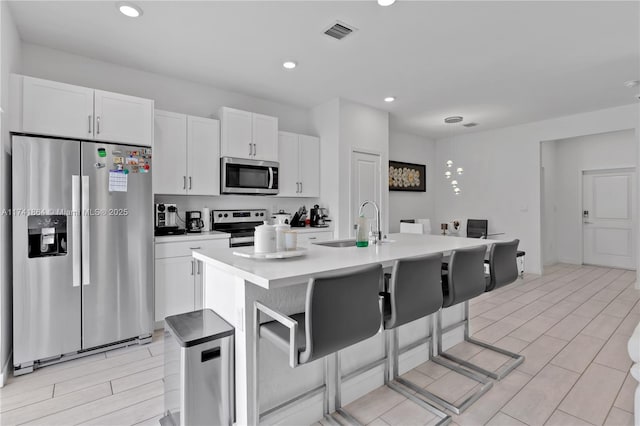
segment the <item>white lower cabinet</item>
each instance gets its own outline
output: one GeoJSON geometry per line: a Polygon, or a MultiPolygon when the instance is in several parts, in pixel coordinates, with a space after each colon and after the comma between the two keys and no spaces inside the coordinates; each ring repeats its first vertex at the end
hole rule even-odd
{"type": "Polygon", "coordinates": [[[229,244],[228,238],[211,240],[197,240],[186,242],[170,242],[156,243],[155,264],[155,323],[162,323],[167,316],[193,311],[202,308],[202,279],[203,267],[202,263],[194,259],[191,254],[192,250],[222,248],[227,248],[229,244]]]}
{"type": "Polygon", "coordinates": [[[321,230],[323,231],[307,232],[298,232],[298,238],[297,236],[298,245],[306,247],[316,242],[327,241],[333,239],[333,231],[329,230],[321,230]]]}

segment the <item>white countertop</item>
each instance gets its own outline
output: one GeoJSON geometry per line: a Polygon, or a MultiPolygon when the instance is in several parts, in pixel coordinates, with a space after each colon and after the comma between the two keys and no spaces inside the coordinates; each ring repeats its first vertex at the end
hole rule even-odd
{"type": "Polygon", "coordinates": [[[292,232],[293,231],[297,231],[299,233],[303,233],[324,232],[333,232],[333,228],[330,226],[328,227],[291,227],[292,232]]]}
{"type": "Polygon", "coordinates": [[[224,239],[228,239],[231,235],[228,233],[216,231],[209,231],[211,232],[191,233],[187,233],[179,235],[154,236],[155,243],[162,243],[179,242],[190,241],[205,240],[224,239]]]}
{"type": "Polygon", "coordinates": [[[194,257],[216,268],[268,289],[282,287],[302,283],[315,276],[381,262],[384,267],[391,266],[394,260],[441,252],[448,252],[455,249],[476,246],[484,244],[489,245],[498,240],[491,240],[446,236],[414,234],[389,234],[389,240],[396,241],[363,248],[355,247],[340,248],[320,246],[311,244],[305,256],[286,259],[259,260],[243,258],[233,254],[234,248],[192,251],[194,257]]]}

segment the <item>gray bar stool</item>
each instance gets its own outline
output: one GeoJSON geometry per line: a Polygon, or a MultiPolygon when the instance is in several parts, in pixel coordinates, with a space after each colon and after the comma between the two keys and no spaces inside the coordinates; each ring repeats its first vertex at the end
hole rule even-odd
{"type": "Polygon", "coordinates": [[[450,416],[395,384],[395,381],[433,400],[434,395],[426,391],[412,382],[399,376],[398,369],[400,351],[405,352],[425,343],[432,343],[432,336],[422,339],[402,349],[399,348],[398,333],[398,327],[408,323],[430,315],[438,311],[442,305],[441,271],[442,253],[395,261],[391,274],[386,274],[384,278],[388,279],[387,292],[383,293],[384,297],[384,316],[383,325],[386,332],[386,351],[387,365],[384,384],[415,402],[441,419],[437,424],[442,425],[448,424],[451,420],[450,416]]]}
{"type": "MultiPolygon", "coordinates": [[[[311,278],[308,284],[305,307],[305,312],[290,316],[285,315],[269,307],[258,301],[254,302],[254,363],[256,382],[256,398],[255,405],[258,412],[256,417],[259,423],[259,400],[257,392],[258,364],[258,346],[260,337],[272,341],[276,346],[289,354],[289,365],[293,368],[325,357],[324,409],[325,418],[332,423],[336,422],[329,414],[327,363],[326,356],[334,354],[337,359],[339,351],[375,335],[380,331],[382,318],[379,291],[382,286],[382,266],[378,264],[357,269],[352,272],[320,278],[311,278]],[[275,320],[260,325],[260,311],[275,320]]],[[[356,419],[342,409],[341,396],[341,376],[338,368],[335,384],[335,403],[336,411],[349,422],[358,423],[356,419]]],[[[300,396],[276,408],[279,409],[291,403],[299,401],[300,396]]]]}
{"type": "MultiPolygon", "coordinates": [[[[449,257],[448,270],[442,270],[442,280],[441,287],[443,295],[442,308],[446,308],[461,303],[465,303],[464,307],[468,307],[468,300],[478,296],[486,290],[486,281],[484,271],[484,259],[486,251],[486,245],[481,246],[454,250],[449,257]]],[[[436,395],[434,400],[457,414],[462,413],[492,387],[493,382],[484,375],[480,375],[446,360],[449,359],[453,361],[452,357],[442,351],[442,334],[458,327],[463,323],[457,323],[442,329],[442,310],[441,308],[435,317],[434,334],[437,340],[435,353],[431,360],[436,363],[448,368],[481,384],[480,388],[457,405],[452,401],[448,401],[436,395]]]]}
{"type": "MultiPolygon", "coordinates": [[[[517,280],[519,274],[516,257],[519,240],[515,238],[513,241],[505,242],[496,242],[491,247],[489,257],[489,268],[490,272],[489,276],[485,276],[486,283],[485,290],[487,292],[492,291],[512,283],[517,280]]],[[[464,340],[468,342],[485,348],[512,358],[513,361],[506,363],[497,371],[490,371],[469,362],[445,353],[439,353],[444,357],[480,373],[495,379],[500,380],[512,371],[525,360],[523,356],[469,337],[469,307],[467,298],[464,307],[465,312],[464,329],[464,340]]],[[[462,285],[459,281],[454,281],[448,285],[454,287],[462,285]]],[[[444,332],[461,325],[461,322],[447,328],[444,332]]],[[[451,275],[453,270],[451,264],[449,270],[449,275],[451,275]]],[[[438,350],[441,351],[441,343],[438,350]]]]}

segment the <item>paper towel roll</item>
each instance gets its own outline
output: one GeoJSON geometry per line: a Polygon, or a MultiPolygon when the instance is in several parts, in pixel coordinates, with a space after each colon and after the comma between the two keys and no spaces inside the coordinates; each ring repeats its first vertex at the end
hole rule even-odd
{"type": "Polygon", "coordinates": [[[210,212],[209,208],[205,207],[203,208],[202,209],[202,219],[204,224],[204,228],[202,230],[203,232],[207,232],[211,231],[211,219],[210,212]]]}

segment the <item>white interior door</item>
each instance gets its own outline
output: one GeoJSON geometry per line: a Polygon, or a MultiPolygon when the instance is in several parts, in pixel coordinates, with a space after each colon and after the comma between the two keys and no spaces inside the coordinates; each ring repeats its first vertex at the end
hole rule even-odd
{"type": "Polygon", "coordinates": [[[583,172],[583,263],[597,265],[630,269],[635,269],[635,227],[635,172],[631,169],[618,169],[620,170],[583,172]]]}
{"type": "MultiPolygon", "coordinates": [[[[378,206],[381,207],[381,159],[380,155],[355,151],[352,152],[351,171],[351,202],[350,217],[351,221],[350,232],[351,237],[355,237],[355,231],[354,227],[359,211],[359,206],[366,200],[375,201],[378,206]]],[[[365,216],[369,218],[375,226],[375,209],[371,206],[367,206],[364,212],[365,216]]]]}

